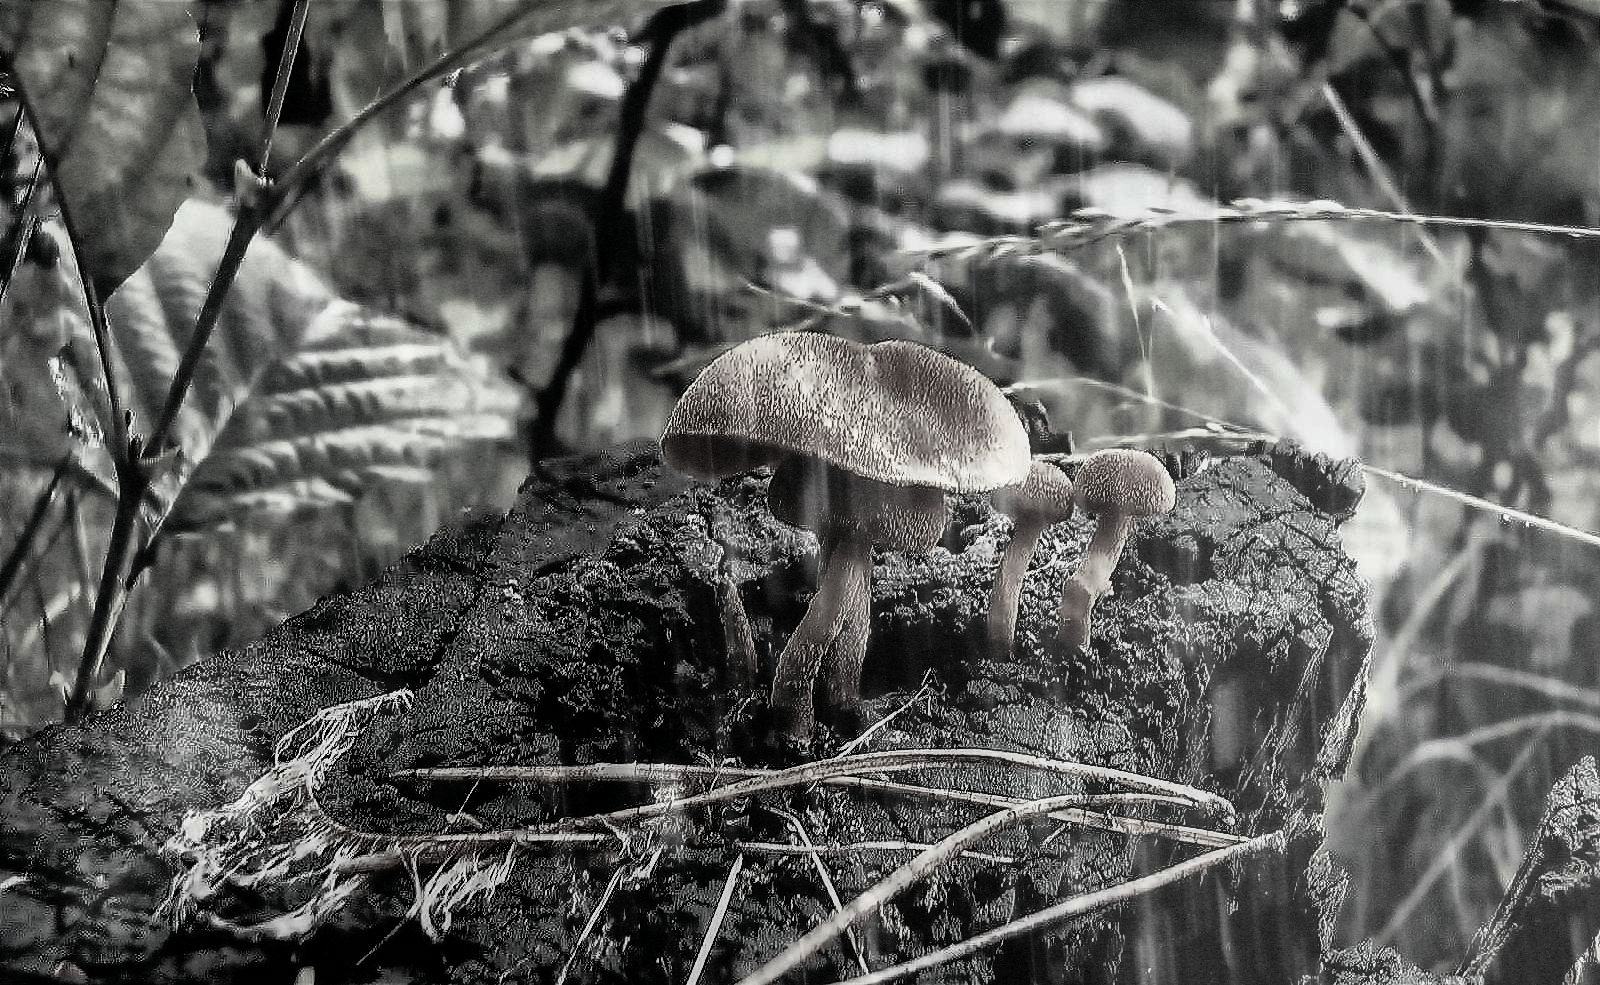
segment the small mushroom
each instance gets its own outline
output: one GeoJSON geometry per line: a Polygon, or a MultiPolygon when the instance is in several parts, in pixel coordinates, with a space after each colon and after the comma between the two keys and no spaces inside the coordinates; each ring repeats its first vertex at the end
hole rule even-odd
{"type": "Polygon", "coordinates": [[[1045,528],[1051,524],[1069,519],[1073,511],[1073,484],[1062,470],[1042,459],[1034,459],[1026,480],[1018,486],[1005,487],[990,494],[995,509],[1012,517],[1015,522],[1012,537],[1001,559],[990,600],[988,623],[990,652],[997,656],[1010,654],[1013,645],[1023,578],[1030,559],[1045,528]]]}
{"type": "Polygon", "coordinates": [[[778,519],[814,530],[821,545],[819,584],[807,613],[778,658],[771,697],[779,726],[800,737],[812,730],[817,673],[828,668],[822,695],[829,709],[852,712],[859,701],[859,680],[867,642],[872,545],[913,551],[931,549],[945,526],[945,492],[982,493],[1024,480],[1030,459],[1026,433],[999,389],[977,371],[926,346],[898,339],[869,345],[815,332],[779,332],[749,340],[716,357],[688,387],[669,418],[662,440],[663,459],[676,468],[712,480],[768,464],[777,466],[768,499],[778,519]]]}
{"type": "Polygon", "coordinates": [[[1168,512],[1175,504],[1175,488],[1172,478],[1158,459],[1146,452],[1132,449],[1111,449],[1095,452],[1086,460],[1077,477],[1074,489],[1075,506],[1097,516],[1096,528],[1080,566],[1065,585],[1060,610],[1059,639],[1073,649],[1086,646],[1090,635],[1091,610],[1098,597],[1110,591],[1110,579],[1134,518],[1168,512]]]}

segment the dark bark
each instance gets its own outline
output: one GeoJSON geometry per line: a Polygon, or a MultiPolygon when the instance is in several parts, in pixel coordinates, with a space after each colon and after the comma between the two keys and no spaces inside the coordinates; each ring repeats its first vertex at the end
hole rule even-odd
{"type": "MultiPolygon", "coordinates": [[[[446,814],[466,809],[491,830],[652,799],[648,789],[396,782],[389,771],[419,766],[650,761],[792,765],[797,750],[769,737],[764,681],[814,589],[815,541],[770,518],[763,473],[707,488],[662,469],[651,447],[542,464],[507,517],[479,517],[442,532],[370,586],[322,602],[254,644],[214,656],[129,705],[35,735],[0,756],[0,969],[47,971],[64,959],[96,981],[185,982],[291,980],[297,967],[315,966],[317,980],[553,981],[620,860],[615,850],[525,850],[499,894],[464,907],[441,942],[428,941],[406,918],[414,887],[404,871],[382,872],[307,942],[246,941],[192,925],[176,931],[151,916],[179,868],[160,848],[188,813],[229,803],[270,765],[275,740],[323,707],[409,686],[417,696],[408,710],[378,717],[336,768],[321,798],[330,813],[359,828],[418,833],[444,830],[446,814]],[[753,685],[725,665],[726,578],[740,586],[761,672],[753,685]]],[[[1318,971],[1320,935],[1339,878],[1317,849],[1321,781],[1345,768],[1371,636],[1361,580],[1338,544],[1336,523],[1283,475],[1321,502],[1354,500],[1351,476],[1285,453],[1223,460],[1180,483],[1177,510],[1136,527],[1097,614],[1089,651],[1070,654],[1053,644],[1058,589],[1089,535],[1085,518],[1046,531],[1024,587],[1014,656],[988,658],[984,610],[1008,523],[980,497],[957,498],[948,551],[876,557],[864,692],[869,720],[899,708],[930,671],[939,684],[867,747],[986,746],[1108,765],[1198,784],[1235,802],[1242,833],[1291,832],[1289,853],[1257,859],[967,962],[954,973],[1010,981],[1136,981],[1154,954],[1187,982],[1287,982],[1318,971]]],[[[1041,823],[984,847],[1019,859],[1013,866],[960,862],[859,932],[877,963],[910,957],[1068,896],[1195,852],[1155,840],[1041,823]]],[[[790,842],[792,832],[770,812],[748,806],[687,813],[637,836],[665,850],[647,878],[622,881],[576,962],[569,982],[683,982],[740,840],[790,842]]],[[[750,856],[704,980],[726,982],[782,949],[829,909],[808,859],[750,856]]],[[[819,787],[764,799],[799,814],[816,843],[882,839],[935,840],[983,810],[819,787]]],[[[1025,797],[1070,791],[1038,774],[954,769],[899,778],[1025,797]]],[[[848,900],[905,856],[830,856],[840,893],[848,900]]],[[[210,899],[212,909],[238,917],[280,912],[289,904],[271,884],[210,899]]],[[[810,976],[849,974],[854,960],[838,946],[815,961],[810,976]]]]}
{"type": "Polygon", "coordinates": [[[1466,977],[1481,977],[1485,985],[1558,985],[1600,931],[1600,779],[1594,758],[1587,756],[1554,785],[1547,799],[1545,812],[1521,866],[1495,913],[1474,938],[1460,970],[1466,977]]]}

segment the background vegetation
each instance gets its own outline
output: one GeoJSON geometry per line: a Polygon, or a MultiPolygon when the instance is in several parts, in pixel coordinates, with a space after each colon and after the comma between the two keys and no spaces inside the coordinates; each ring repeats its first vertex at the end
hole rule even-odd
{"type": "Polygon", "coordinates": [[[1595,494],[1600,476],[1600,310],[1594,230],[1600,223],[1600,8],[1589,0],[1207,0],[1165,5],[1116,0],[695,0],[588,0],[524,7],[510,0],[0,1],[0,172],[0,727],[9,738],[133,693],[214,650],[248,640],[340,585],[360,582],[462,508],[502,509],[537,456],[656,434],[677,390],[714,353],[744,337],[798,322],[862,338],[918,337],[980,366],[1086,448],[1125,441],[1223,451],[1242,433],[1277,434],[1370,463],[1368,498],[1347,539],[1373,586],[1381,640],[1357,769],[1336,793],[1328,834],[1355,879],[1343,930],[1446,965],[1495,903],[1519,861],[1546,788],[1600,733],[1595,494]]]}

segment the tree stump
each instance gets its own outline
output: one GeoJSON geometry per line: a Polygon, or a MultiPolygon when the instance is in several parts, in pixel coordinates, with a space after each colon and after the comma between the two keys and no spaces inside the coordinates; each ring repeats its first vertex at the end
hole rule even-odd
{"type": "MultiPolygon", "coordinates": [[[[555,981],[660,983],[686,981],[735,856],[747,855],[701,981],[733,982],[833,911],[811,857],[746,847],[794,844],[796,821],[815,843],[934,842],[994,808],[822,785],[670,814],[618,843],[517,847],[496,893],[463,902],[437,941],[408,919],[420,880],[445,859],[371,872],[308,936],[271,919],[303,901],[306,884],[262,878],[203,901],[211,919],[177,927],[158,912],[184,862],[162,849],[189,813],[227,805],[272,766],[275,743],[321,709],[406,688],[413,698],[367,720],[317,792],[322,809],[351,829],[408,834],[505,830],[672,796],[664,784],[424,783],[390,774],[415,767],[650,762],[778,768],[833,754],[847,737],[821,732],[810,750],[771,737],[764,694],[774,658],[814,590],[816,542],[767,513],[764,471],[705,487],[663,469],[651,445],[542,464],[507,515],[471,517],[442,531],[369,586],[324,600],[257,642],[216,655],[134,701],[71,727],[52,727],[0,753],[0,968],[100,982],[288,981],[308,966],[319,981],[555,981]],[[737,623],[731,585],[744,605],[748,634],[737,623]]],[[[1026,576],[1013,656],[986,655],[984,606],[1011,524],[980,498],[956,498],[947,542],[927,556],[877,555],[864,689],[869,720],[897,713],[864,750],[941,747],[997,749],[1119,768],[1197,785],[1234,803],[1239,834],[1285,831],[1287,847],[969,957],[917,980],[1285,982],[1317,972],[1342,877],[1320,848],[1321,780],[1340,775],[1349,756],[1372,637],[1363,585],[1336,532],[1361,497],[1360,469],[1279,446],[1220,460],[1179,482],[1176,510],[1137,525],[1098,610],[1088,652],[1065,653],[1054,641],[1058,595],[1090,535],[1086,517],[1047,530],[1026,576]]],[[[787,980],[831,981],[914,957],[1069,897],[1197,853],[1166,840],[1037,819],[978,848],[1005,859],[961,858],[894,900],[787,980]]],[[[887,779],[1026,798],[1109,787],[991,764],[891,775],[887,779]]],[[[822,856],[846,902],[910,856],[902,850],[866,849],[822,856]]],[[[1132,814],[1214,826],[1218,821],[1143,807],[1132,814]]]]}

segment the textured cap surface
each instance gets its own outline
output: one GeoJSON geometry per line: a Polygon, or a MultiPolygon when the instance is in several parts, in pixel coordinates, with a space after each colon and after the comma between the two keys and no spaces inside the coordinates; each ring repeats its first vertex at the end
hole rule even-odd
{"type": "Polygon", "coordinates": [[[1175,503],[1175,488],[1172,478],[1160,461],[1147,452],[1133,449],[1105,449],[1088,457],[1077,477],[1074,493],[1075,504],[1091,513],[1116,512],[1131,516],[1145,516],[1170,511],[1175,503]]]}
{"type": "Polygon", "coordinates": [[[944,492],[923,486],[904,487],[880,483],[798,456],[791,456],[777,467],[768,490],[768,506],[775,517],[783,523],[813,531],[823,538],[853,533],[863,534],[871,543],[888,550],[926,552],[938,543],[949,521],[949,511],[944,492]]]}
{"type": "Polygon", "coordinates": [[[1074,508],[1073,483],[1061,469],[1046,461],[1035,459],[1031,464],[1027,478],[1020,485],[1006,487],[991,493],[991,501],[996,509],[1016,519],[1029,518],[1042,520],[1048,523],[1060,522],[1071,517],[1074,508]]]}
{"type": "Polygon", "coordinates": [[[742,342],[713,361],[687,389],[669,417],[662,440],[663,457],[674,468],[705,478],[720,478],[798,453],[884,484],[925,486],[950,492],[984,492],[1025,479],[1030,462],[1028,439],[1021,422],[998,388],[978,371],[931,348],[896,339],[869,345],[814,332],[779,332],[742,342]]]}

